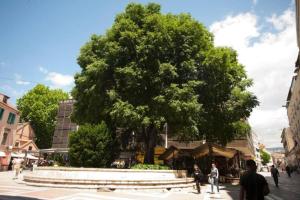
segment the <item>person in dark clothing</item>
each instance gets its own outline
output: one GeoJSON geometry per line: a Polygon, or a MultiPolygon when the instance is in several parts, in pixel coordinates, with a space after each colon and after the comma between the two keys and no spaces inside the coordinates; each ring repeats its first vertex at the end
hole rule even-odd
{"type": "Polygon", "coordinates": [[[251,160],[247,160],[246,162],[247,172],[241,176],[240,181],[240,200],[244,200],[245,195],[246,196],[246,200],[264,200],[264,196],[268,194],[269,193],[269,189],[268,184],[265,178],[261,175],[256,173],[256,165],[255,161],[251,160]]]}
{"type": "Polygon", "coordinates": [[[279,171],[278,172],[277,167],[276,169],[274,165],[272,165],[271,170],[271,174],[274,180],[276,187],[278,187],[278,183],[279,171]]]}
{"type": "Polygon", "coordinates": [[[286,171],[289,177],[291,177],[291,170],[289,166],[287,164],[286,169],[286,171]]]}
{"type": "Polygon", "coordinates": [[[195,164],[194,167],[194,179],[196,183],[197,192],[200,194],[201,193],[200,188],[200,186],[202,179],[203,174],[202,173],[198,166],[195,164]]]}

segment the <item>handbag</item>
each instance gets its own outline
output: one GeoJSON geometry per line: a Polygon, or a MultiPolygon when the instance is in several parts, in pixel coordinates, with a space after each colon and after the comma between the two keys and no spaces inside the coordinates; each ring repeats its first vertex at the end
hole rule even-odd
{"type": "Polygon", "coordinates": [[[208,183],[212,184],[210,183],[212,183],[212,178],[210,177],[208,177],[208,183]]]}

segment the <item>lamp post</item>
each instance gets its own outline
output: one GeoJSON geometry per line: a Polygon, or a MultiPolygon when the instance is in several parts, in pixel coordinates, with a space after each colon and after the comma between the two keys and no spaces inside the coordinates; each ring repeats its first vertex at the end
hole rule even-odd
{"type": "Polygon", "coordinates": [[[165,125],[164,125],[166,129],[166,131],[165,134],[166,132],[165,137],[165,148],[168,148],[168,125],[166,122],[165,125]]]}

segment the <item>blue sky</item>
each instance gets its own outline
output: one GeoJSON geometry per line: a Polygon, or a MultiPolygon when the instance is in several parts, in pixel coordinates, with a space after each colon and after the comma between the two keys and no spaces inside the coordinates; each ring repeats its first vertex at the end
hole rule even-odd
{"type": "MultiPolygon", "coordinates": [[[[169,12],[174,13],[188,12],[196,19],[205,24],[216,36],[216,45],[222,45],[231,46],[239,52],[241,61],[245,66],[250,76],[257,83],[252,90],[260,97],[261,105],[254,113],[255,119],[250,121],[260,136],[270,144],[271,133],[278,133],[287,123],[285,112],[280,107],[284,102],[290,82],[297,51],[292,33],[294,25],[294,5],[293,1],[279,0],[210,0],[203,1],[191,0],[136,1],[117,0],[113,1],[89,0],[50,0],[46,1],[32,0],[0,0],[0,92],[11,97],[11,103],[15,104],[16,100],[39,82],[54,88],[61,88],[69,92],[73,86],[72,76],[81,70],[76,62],[80,47],[89,40],[91,34],[103,34],[112,24],[117,13],[122,12],[129,2],[138,2],[142,3],[153,2],[161,3],[163,13],[169,12]],[[276,63],[281,63],[273,78],[261,77],[261,74],[267,73],[274,64],[266,59],[258,60],[255,64],[252,60],[258,57],[249,57],[249,52],[267,51],[277,45],[279,49],[283,45],[291,55],[282,58],[276,63]],[[278,74],[285,74],[284,86],[280,94],[270,92],[267,96],[261,87],[272,80],[280,78],[278,74]],[[275,131],[274,124],[269,123],[269,128],[259,122],[273,116],[278,116],[275,120],[270,119],[278,124],[275,131]],[[276,99],[268,100],[275,95],[276,99]],[[264,136],[269,132],[269,138],[264,136]],[[270,44],[272,37],[274,43],[270,44]],[[261,68],[260,64],[265,63],[261,68]]],[[[270,58],[280,54],[279,50],[270,54],[270,58]]],[[[275,83],[267,87],[277,87],[275,83]]],[[[278,147],[278,140],[275,141],[278,147]]]]}

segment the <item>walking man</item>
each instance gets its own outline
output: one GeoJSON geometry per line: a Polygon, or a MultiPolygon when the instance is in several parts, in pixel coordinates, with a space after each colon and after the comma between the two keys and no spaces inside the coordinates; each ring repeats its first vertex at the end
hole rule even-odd
{"type": "Polygon", "coordinates": [[[194,167],[194,179],[196,183],[196,186],[198,194],[199,194],[201,193],[200,188],[202,177],[203,175],[201,171],[198,166],[198,165],[195,164],[194,167]]]}
{"type": "Polygon", "coordinates": [[[215,164],[213,162],[210,175],[211,185],[211,193],[214,193],[214,186],[215,184],[217,188],[217,192],[219,192],[219,185],[218,181],[219,177],[219,173],[218,169],[217,169],[215,164]]]}
{"type": "Polygon", "coordinates": [[[271,170],[271,174],[274,180],[276,187],[278,187],[278,183],[279,171],[278,172],[277,167],[276,169],[274,165],[272,165],[271,170]]]}
{"type": "Polygon", "coordinates": [[[240,181],[240,194],[239,199],[242,200],[246,197],[246,200],[264,200],[264,196],[266,196],[270,192],[267,181],[266,180],[262,175],[256,173],[257,166],[254,160],[247,160],[246,162],[247,172],[246,172],[241,176],[240,181]]]}

